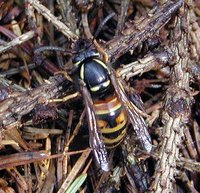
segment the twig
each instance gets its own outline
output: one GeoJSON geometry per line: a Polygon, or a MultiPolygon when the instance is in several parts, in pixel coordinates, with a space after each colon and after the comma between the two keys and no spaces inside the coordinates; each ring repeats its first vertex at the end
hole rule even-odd
{"type": "Polygon", "coordinates": [[[68,176],[63,183],[60,189],[59,189],[58,193],[64,193],[75,178],[78,173],[81,169],[85,163],[91,151],[91,150],[86,151],[88,152],[83,152],[82,154],[76,163],[73,167],[68,176]]]}
{"type": "Polygon", "coordinates": [[[180,179],[187,188],[187,192],[198,193],[198,192],[195,188],[193,182],[192,184],[192,180],[191,182],[188,177],[185,172],[179,171],[181,172],[177,172],[177,179],[180,179]]]}
{"type": "Polygon", "coordinates": [[[17,37],[11,41],[5,44],[0,46],[0,54],[7,51],[12,48],[25,42],[29,40],[34,37],[35,33],[34,31],[30,31],[26,33],[18,37],[17,37]]]}
{"type": "Polygon", "coordinates": [[[68,27],[52,14],[51,13],[49,9],[48,9],[44,6],[37,0],[28,0],[29,3],[41,14],[49,21],[52,22],[53,25],[60,31],[69,39],[71,40],[75,40],[78,39],[78,36],[71,31],[68,27]]]}
{"type": "MultiPolygon", "coordinates": [[[[14,90],[10,87],[11,88],[6,88],[4,87],[6,86],[2,85],[0,94],[1,93],[4,100],[0,101],[0,130],[4,128],[4,129],[8,129],[13,127],[18,126],[21,124],[21,117],[26,114],[33,110],[37,103],[46,103],[48,99],[59,97],[63,96],[61,92],[66,92],[66,87],[69,87],[69,82],[64,79],[60,76],[57,76],[50,78],[49,82],[38,88],[28,91],[21,92],[14,90]]],[[[3,78],[0,78],[0,83],[1,83],[5,82],[3,78]]]]}
{"type": "Polygon", "coordinates": [[[106,45],[105,49],[109,57],[111,62],[115,62],[118,58],[124,54],[129,51],[132,51],[139,45],[155,33],[168,22],[172,15],[179,9],[183,2],[183,0],[176,0],[175,2],[170,1],[158,9],[158,10],[154,15],[144,19],[138,23],[137,22],[137,26],[139,26],[140,27],[136,29],[136,25],[133,23],[129,28],[123,31],[122,32],[123,35],[119,36],[117,36],[111,40],[106,43],[106,45]]]}
{"type": "Polygon", "coordinates": [[[118,17],[118,21],[117,26],[116,35],[120,35],[118,34],[123,30],[126,16],[127,14],[127,12],[129,5],[130,0],[124,0],[122,1],[121,2],[121,7],[120,5],[121,10],[120,11],[120,15],[118,17]]]}
{"type": "Polygon", "coordinates": [[[192,172],[197,171],[195,172],[200,172],[200,162],[198,162],[193,159],[189,159],[181,157],[177,162],[177,165],[182,168],[187,169],[187,170],[192,172]]]}
{"type": "Polygon", "coordinates": [[[176,26],[173,32],[172,42],[171,49],[176,55],[177,62],[173,69],[171,77],[171,84],[167,91],[165,101],[164,110],[163,114],[162,119],[164,125],[163,130],[163,136],[162,145],[159,151],[159,158],[157,163],[154,177],[155,179],[151,185],[151,192],[159,193],[164,192],[173,192],[172,186],[174,179],[175,169],[176,165],[176,161],[179,155],[179,147],[181,143],[181,139],[183,135],[184,123],[185,125],[188,121],[190,113],[191,98],[189,92],[189,73],[186,71],[188,63],[188,51],[187,49],[188,33],[184,32],[182,26],[187,27],[188,17],[188,10],[186,5],[182,8],[176,21],[176,26]]]}
{"type": "Polygon", "coordinates": [[[162,50],[164,51],[159,51],[154,53],[150,53],[148,54],[143,58],[129,64],[123,66],[117,70],[117,75],[123,78],[127,81],[132,77],[138,75],[142,75],[142,74],[151,70],[155,70],[160,69],[166,66],[170,63],[174,55],[167,50],[162,50]]]}

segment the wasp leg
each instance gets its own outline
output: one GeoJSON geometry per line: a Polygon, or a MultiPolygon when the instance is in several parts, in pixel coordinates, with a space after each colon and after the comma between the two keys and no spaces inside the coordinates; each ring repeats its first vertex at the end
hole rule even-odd
{"type": "Polygon", "coordinates": [[[103,56],[103,61],[106,65],[107,64],[109,60],[109,56],[108,55],[100,45],[100,43],[99,45],[95,39],[94,42],[95,47],[99,53],[103,56]]]}
{"type": "Polygon", "coordinates": [[[54,75],[56,75],[60,74],[64,76],[64,78],[65,78],[71,82],[73,82],[73,81],[66,71],[57,71],[59,72],[55,72],[54,75]]]}
{"type": "MultiPolygon", "coordinates": [[[[76,93],[71,94],[59,99],[51,99],[47,100],[48,103],[59,102],[65,102],[78,96],[80,96],[80,93],[78,92],[74,92],[76,93]]],[[[65,78],[70,81],[73,82],[73,81],[69,75],[68,75],[66,71],[57,71],[59,72],[55,72],[54,75],[59,75],[60,74],[64,76],[64,78],[65,78]]]]}
{"type": "Polygon", "coordinates": [[[79,92],[75,92],[75,93],[68,95],[62,98],[56,99],[51,99],[47,100],[47,103],[60,102],[65,102],[78,96],[80,96],[80,93],[79,92]]]}

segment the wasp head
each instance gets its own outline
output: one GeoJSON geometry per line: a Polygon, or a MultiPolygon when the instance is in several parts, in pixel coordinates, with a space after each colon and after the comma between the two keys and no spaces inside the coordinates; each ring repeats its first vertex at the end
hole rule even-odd
{"type": "Polygon", "coordinates": [[[100,56],[99,55],[99,54],[95,48],[94,48],[92,43],[88,40],[84,39],[81,39],[77,40],[74,46],[74,54],[72,58],[72,63],[73,61],[74,66],[78,67],[81,64],[87,60],[92,58],[100,56]]]}

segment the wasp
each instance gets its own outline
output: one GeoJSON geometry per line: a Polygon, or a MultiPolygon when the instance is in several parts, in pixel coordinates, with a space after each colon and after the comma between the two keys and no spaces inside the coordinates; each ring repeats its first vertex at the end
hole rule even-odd
{"type": "Polygon", "coordinates": [[[74,66],[73,73],[78,80],[80,91],[81,91],[86,108],[86,113],[88,121],[89,133],[89,141],[91,148],[92,148],[97,162],[100,166],[102,170],[106,171],[110,170],[108,159],[108,154],[106,149],[111,149],[116,147],[122,142],[126,135],[128,123],[130,120],[142,148],[149,152],[151,151],[152,147],[150,136],[143,118],[137,113],[136,106],[131,101],[124,89],[120,80],[116,77],[115,72],[111,67],[103,62],[100,58],[100,54],[90,41],[85,39],[78,39],[74,46],[74,53],[72,60],[74,66]]]}

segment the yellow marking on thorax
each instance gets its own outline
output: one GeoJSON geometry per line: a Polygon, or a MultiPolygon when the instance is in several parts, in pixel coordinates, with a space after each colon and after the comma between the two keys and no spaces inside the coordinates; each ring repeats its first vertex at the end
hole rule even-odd
{"type": "Polygon", "coordinates": [[[108,69],[105,63],[98,59],[92,59],[95,61],[105,68],[106,69],[108,69]]]}
{"type": "MultiPolygon", "coordinates": [[[[99,90],[101,86],[99,85],[92,87],[89,89],[93,92],[95,92],[99,90]]],[[[102,86],[103,84],[103,87],[108,87],[109,83],[110,85],[110,80],[106,80],[108,81],[103,82],[102,86]]]]}
{"type": "Polygon", "coordinates": [[[83,63],[80,70],[80,77],[83,81],[84,79],[84,71],[85,67],[83,63]]]}
{"type": "Polygon", "coordinates": [[[92,87],[89,89],[93,92],[95,92],[99,90],[100,88],[100,86],[98,85],[93,87],[92,87]]]}
{"type": "Polygon", "coordinates": [[[81,62],[82,61],[77,61],[79,62],[74,63],[74,67],[75,65],[77,67],[81,62]]]}
{"type": "Polygon", "coordinates": [[[108,80],[103,83],[103,87],[108,87],[109,83],[110,85],[110,80],[108,80]]]}

